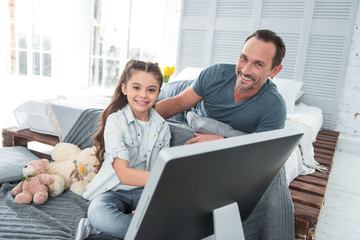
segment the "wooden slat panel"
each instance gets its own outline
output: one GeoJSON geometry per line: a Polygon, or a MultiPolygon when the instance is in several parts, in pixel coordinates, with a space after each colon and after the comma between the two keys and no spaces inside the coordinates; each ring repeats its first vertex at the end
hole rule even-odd
{"type": "Polygon", "coordinates": [[[295,218],[295,238],[298,239],[307,239],[308,230],[310,226],[309,227],[309,222],[298,218],[295,218]]]}
{"type": "Polygon", "coordinates": [[[327,183],[328,180],[326,179],[322,179],[309,175],[301,175],[297,177],[296,180],[303,182],[304,182],[318,186],[322,187],[326,187],[327,183]]]}
{"type": "Polygon", "coordinates": [[[333,156],[334,151],[332,150],[321,148],[317,148],[313,150],[315,151],[313,152],[321,154],[328,155],[331,157],[333,156]]]}
{"type": "Polygon", "coordinates": [[[323,129],[319,131],[319,134],[322,135],[328,135],[338,137],[340,133],[336,131],[326,130],[327,129],[323,129]]]}
{"type": "MultiPolygon", "coordinates": [[[[18,140],[19,141],[23,140],[25,142],[34,141],[54,146],[59,142],[59,138],[55,136],[33,132],[31,130],[27,129],[19,130],[16,128],[7,128],[2,130],[3,137],[5,135],[12,136],[14,137],[14,141],[18,140]]],[[[17,145],[13,143],[9,146],[14,146],[17,145]]]]}
{"type": "Polygon", "coordinates": [[[295,218],[299,218],[299,219],[307,221],[311,224],[317,223],[318,218],[320,211],[320,209],[319,209],[294,202],[295,214],[295,218]]]}
{"type": "Polygon", "coordinates": [[[310,176],[311,176],[323,179],[328,179],[329,175],[330,174],[326,174],[318,171],[313,172],[315,173],[309,174],[307,175],[310,176]]]}
{"type": "Polygon", "coordinates": [[[329,160],[331,162],[333,158],[333,156],[325,154],[319,153],[315,151],[314,150],[315,154],[315,158],[323,159],[325,160],[329,160]]]}
{"type": "Polygon", "coordinates": [[[291,196],[293,200],[293,202],[296,202],[301,204],[319,209],[321,209],[322,206],[324,201],[324,198],[313,194],[305,193],[301,191],[293,190],[295,189],[290,189],[291,196]]]}
{"type": "Polygon", "coordinates": [[[323,197],[325,194],[325,187],[322,187],[307,183],[302,182],[295,179],[295,180],[291,182],[290,187],[290,189],[292,189],[300,191],[307,193],[318,195],[323,197]]]}
{"type": "MultiPolygon", "coordinates": [[[[303,176],[301,175],[296,178],[290,185],[290,191],[294,205],[295,211],[295,238],[303,240],[314,239],[315,235],[316,226],[322,206],[324,202],[324,197],[329,176],[330,175],[316,171],[314,173],[303,176]]],[[[339,132],[337,132],[326,130],[321,130],[318,134],[316,141],[313,145],[314,147],[315,159],[322,165],[327,167],[329,172],[331,171],[333,158],[339,134],[339,132]]]]}
{"type": "Polygon", "coordinates": [[[335,151],[336,147],[337,144],[335,143],[331,143],[326,141],[320,140],[318,140],[312,145],[316,148],[329,149],[333,151],[335,151]]]}

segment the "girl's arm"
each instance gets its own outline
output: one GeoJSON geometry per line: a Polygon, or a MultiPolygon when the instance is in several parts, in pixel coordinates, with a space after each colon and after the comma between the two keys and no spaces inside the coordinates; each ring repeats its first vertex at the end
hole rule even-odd
{"type": "Polygon", "coordinates": [[[128,161],[119,158],[115,158],[113,163],[113,167],[115,171],[117,176],[122,184],[134,186],[145,186],[145,185],[150,174],[150,172],[148,171],[139,170],[130,168],[128,161]]]}

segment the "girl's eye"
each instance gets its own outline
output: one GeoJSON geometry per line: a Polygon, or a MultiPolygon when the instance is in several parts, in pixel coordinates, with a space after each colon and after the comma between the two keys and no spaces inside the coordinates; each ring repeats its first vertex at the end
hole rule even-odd
{"type": "Polygon", "coordinates": [[[137,86],[132,87],[137,90],[139,90],[141,88],[137,86]]]}
{"type": "Polygon", "coordinates": [[[154,92],[157,90],[153,89],[149,89],[149,91],[153,93],[154,92]]]}

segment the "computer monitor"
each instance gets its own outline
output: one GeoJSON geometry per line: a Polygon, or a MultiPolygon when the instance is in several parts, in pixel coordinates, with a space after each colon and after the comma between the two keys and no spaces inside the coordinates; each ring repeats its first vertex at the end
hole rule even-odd
{"type": "Polygon", "coordinates": [[[160,151],[137,207],[125,238],[126,240],[135,239],[182,239],[202,239],[213,235],[221,232],[229,235],[236,234],[243,237],[242,226],[239,215],[242,221],[247,219],[300,140],[303,134],[294,128],[277,130],[188,145],[173,147],[160,151]]]}

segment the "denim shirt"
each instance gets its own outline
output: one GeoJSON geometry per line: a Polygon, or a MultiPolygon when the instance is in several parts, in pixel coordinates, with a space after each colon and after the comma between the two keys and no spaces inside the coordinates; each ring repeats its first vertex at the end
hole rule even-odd
{"type": "MultiPolygon", "coordinates": [[[[115,186],[120,183],[112,164],[115,158],[120,158],[129,162],[130,168],[132,168],[140,148],[140,143],[142,138],[141,134],[141,130],[129,106],[128,105],[116,112],[109,115],[106,121],[104,132],[105,151],[104,156],[104,161],[99,171],[92,181],[87,186],[87,190],[83,195],[84,198],[90,200],[97,195],[111,189],[115,186]]],[[[170,144],[170,131],[169,126],[163,118],[152,108],[150,110],[150,134],[148,142],[148,147],[146,159],[146,170],[150,171],[153,166],[159,151],[164,148],[168,148],[170,144]]]]}

